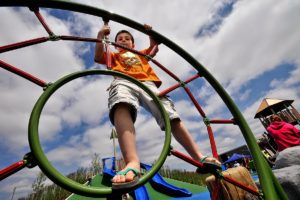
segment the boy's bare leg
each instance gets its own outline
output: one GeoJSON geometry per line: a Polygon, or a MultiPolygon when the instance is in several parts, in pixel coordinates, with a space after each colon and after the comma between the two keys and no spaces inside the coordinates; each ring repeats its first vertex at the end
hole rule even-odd
{"type": "MultiPolygon", "coordinates": [[[[118,139],[121,151],[126,164],[126,167],[123,169],[129,168],[133,168],[139,171],[140,171],[140,164],[139,159],[137,154],[136,145],[135,131],[134,124],[131,117],[129,104],[121,103],[117,105],[115,106],[117,106],[115,110],[114,119],[114,123],[116,130],[118,134],[118,139]]],[[[126,176],[126,177],[122,175],[116,175],[112,180],[112,182],[116,183],[120,183],[132,181],[135,175],[131,170],[126,176]]]]}
{"type": "MultiPolygon", "coordinates": [[[[173,134],[175,138],[186,150],[193,159],[200,161],[203,156],[199,149],[197,144],[195,142],[185,126],[184,125],[182,121],[178,119],[175,119],[171,121],[171,129],[173,134]]],[[[207,159],[206,157],[206,161],[212,162],[217,164],[221,164],[220,162],[212,157],[208,157],[207,159]]]]}

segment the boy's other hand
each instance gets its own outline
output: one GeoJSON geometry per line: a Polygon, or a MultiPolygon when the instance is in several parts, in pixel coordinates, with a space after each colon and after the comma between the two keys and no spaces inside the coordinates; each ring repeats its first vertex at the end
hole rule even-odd
{"type": "Polygon", "coordinates": [[[104,35],[109,35],[110,33],[110,27],[107,25],[102,25],[104,26],[100,29],[99,34],[104,35]]]}
{"type": "Polygon", "coordinates": [[[148,31],[152,30],[152,26],[147,24],[144,24],[144,27],[146,31],[148,31]]]}

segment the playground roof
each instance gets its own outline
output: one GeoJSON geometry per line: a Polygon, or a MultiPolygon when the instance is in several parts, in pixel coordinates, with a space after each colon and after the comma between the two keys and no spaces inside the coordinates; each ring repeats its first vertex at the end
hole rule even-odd
{"type": "Polygon", "coordinates": [[[261,103],[254,117],[254,118],[258,118],[262,116],[266,116],[265,117],[272,114],[271,108],[272,109],[276,112],[285,109],[285,106],[287,106],[291,105],[294,101],[295,100],[287,100],[277,99],[265,98],[261,103]]]}

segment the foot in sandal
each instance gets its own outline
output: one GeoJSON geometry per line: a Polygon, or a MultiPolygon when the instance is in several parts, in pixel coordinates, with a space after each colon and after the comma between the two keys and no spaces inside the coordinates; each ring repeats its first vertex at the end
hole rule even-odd
{"type": "Polygon", "coordinates": [[[134,168],[128,167],[117,173],[112,180],[112,189],[116,190],[119,189],[125,189],[130,188],[136,185],[138,182],[140,175],[140,171],[134,168]]]}
{"type": "Polygon", "coordinates": [[[221,169],[221,164],[217,159],[213,157],[203,156],[200,161],[203,165],[200,169],[200,167],[197,168],[196,172],[201,174],[214,173],[217,171],[215,170],[221,170],[222,168],[221,169]]]}

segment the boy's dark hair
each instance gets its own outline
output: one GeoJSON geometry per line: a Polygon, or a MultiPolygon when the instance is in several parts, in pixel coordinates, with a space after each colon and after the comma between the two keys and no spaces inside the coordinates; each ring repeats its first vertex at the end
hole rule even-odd
{"type": "Polygon", "coordinates": [[[130,35],[133,45],[134,43],[134,39],[132,35],[129,31],[125,30],[121,30],[116,34],[115,39],[115,43],[117,40],[117,38],[119,34],[124,33],[128,33],[126,34],[130,35]]]}

